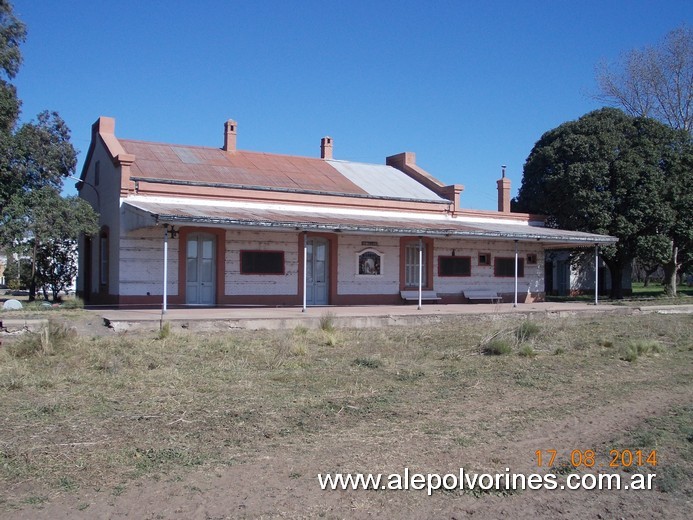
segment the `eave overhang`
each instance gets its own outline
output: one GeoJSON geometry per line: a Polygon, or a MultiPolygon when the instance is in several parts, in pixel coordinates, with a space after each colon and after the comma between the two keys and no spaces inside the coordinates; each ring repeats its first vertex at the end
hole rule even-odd
{"type": "Polygon", "coordinates": [[[502,220],[468,221],[443,214],[411,217],[401,216],[396,212],[382,212],[375,214],[296,210],[288,208],[243,206],[239,207],[172,204],[124,200],[123,205],[125,212],[131,214],[129,229],[165,224],[202,226],[238,229],[261,229],[330,232],[352,234],[378,234],[403,236],[455,237],[488,240],[509,240],[542,242],[546,248],[614,244],[618,239],[611,236],[511,223],[502,220]]]}

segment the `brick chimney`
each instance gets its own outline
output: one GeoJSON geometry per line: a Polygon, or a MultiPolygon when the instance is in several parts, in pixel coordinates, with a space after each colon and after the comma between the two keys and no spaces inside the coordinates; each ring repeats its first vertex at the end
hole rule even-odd
{"type": "Polygon", "coordinates": [[[236,152],[236,145],[237,123],[233,120],[229,119],[224,123],[225,130],[223,150],[229,153],[236,152]]]}
{"type": "Polygon", "coordinates": [[[504,213],[510,213],[510,200],[511,182],[506,176],[506,167],[504,164],[502,167],[502,178],[497,181],[498,199],[498,211],[504,213]]]}
{"type": "Polygon", "coordinates": [[[321,159],[331,160],[333,157],[333,142],[331,137],[327,136],[321,139],[321,159]]]}

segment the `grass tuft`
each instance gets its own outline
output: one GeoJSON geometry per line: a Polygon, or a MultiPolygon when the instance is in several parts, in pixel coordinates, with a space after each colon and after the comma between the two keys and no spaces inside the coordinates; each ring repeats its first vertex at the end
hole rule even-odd
{"type": "Polygon", "coordinates": [[[620,351],[620,359],[630,362],[636,361],[641,355],[656,354],[661,353],[662,350],[660,345],[657,341],[651,340],[634,340],[627,343],[620,351]]]}
{"type": "Polygon", "coordinates": [[[519,350],[518,354],[519,356],[531,358],[536,356],[536,353],[534,349],[529,345],[525,345],[519,350]]]}
{"type": "Polygon", "coordinates": [[[519,342],[524,342],[537,335],[540,331],[540,327],[534,322],[529,320],[526,320],[516,329],[515,334],[519,342]]]}
{"type": "Polygon", "coordinates": [[[159,332],[156,339],[163,340],[167,338],[171,335],[171,327],[170,322],[165,322],[161,324],[159,332]]]}
{"type": "Polygon", "coordinates": [[[319,322],[319,328],[326,332],[331,332],[335,330],[335,317],[334,313],[330,312],[326,312],[321,315],[319,322]]]}
{"type": "Polygon", "coordinates": [[[75,330],[55,321],[49,321],[48,327],[43,328],[41,331],[24,335],[16,342],[9,345],[7,349],[8,353],[14,358],[24,359],[42,355],[52,355],[59,351],[69,347],[72,342],[76,339],[77,334],[75,330]]]}
{"type": "Polygon", "coordinates": [[[362,358],[357,358],[351,363],[355,366],[359,366],[373,369],[380,368],[383,364],[381,360],[376,358],[368,357],[362,358]]]}
{"type": "Polygon", "coordinates": [[[503,339],[495,339],[486,344],[482,352],[487,355],[492,355],[496,356],[507,355],[512,352],[512,348],[508,341],[503,339]]]}

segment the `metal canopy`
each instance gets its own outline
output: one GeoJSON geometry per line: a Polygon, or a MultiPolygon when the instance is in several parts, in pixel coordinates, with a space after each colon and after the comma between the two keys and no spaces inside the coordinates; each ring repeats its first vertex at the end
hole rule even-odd
{"type": "Polygon", "coordinates": [[[268,209],[264,207],[224,207],[208,205],[167,203],[125,200],[123,204],[127,217],[126,228],[133,229],[166,223],[179,225],[190,224],[214,227],[267,229],[305,231],[321,231],[351,233],[452,237],[505,240],[539,241],[551,247],[602,244],[614,244],[618,238],[603,235],[520,224],[485,222],[473,222],[442,215],[433,218],[424,215],[420,218],[398,217],[395,211],[376,216],[346,214],[328,211],[303,211],[288,209],[268,209]]]}

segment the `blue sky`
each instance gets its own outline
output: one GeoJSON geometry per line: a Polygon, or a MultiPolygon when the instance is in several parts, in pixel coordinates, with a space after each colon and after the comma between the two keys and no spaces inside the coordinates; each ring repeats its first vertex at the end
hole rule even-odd
{"type": "Polygon", "coordinates": [[[388,1],[368,0],[340,1],[192,1],[14,0],[15,13],[28,25],[28,39],[22,48],[25,63],[14,82],[23,103],[23,121],[32,120],[41,109],[58,110],[73,132],[73,143],[81,151],[78,174],[89,144],[91,124],[101,115],[116,117],[116,135],[125,138],[218,147],[223,143],[223,122],[231,117],[237,121],[239,149],[319,157],[319,138],[329,134],[334,140],[334,158],[383,164],[386,156],[405,151],[417,152],[417,163],[442,181],[466,185],[461,199],[465,208],[496,209],[496,181],[505,163],[515,193],[520,184],[523,165],[536,140],[546,131],[602,106],[589,96],[595,91],[594,68],[601,60],[613,61],[626,51],[659,42],[667,32],[683,23],[693,24],[693,1],[504,1],[388,1]]]}

